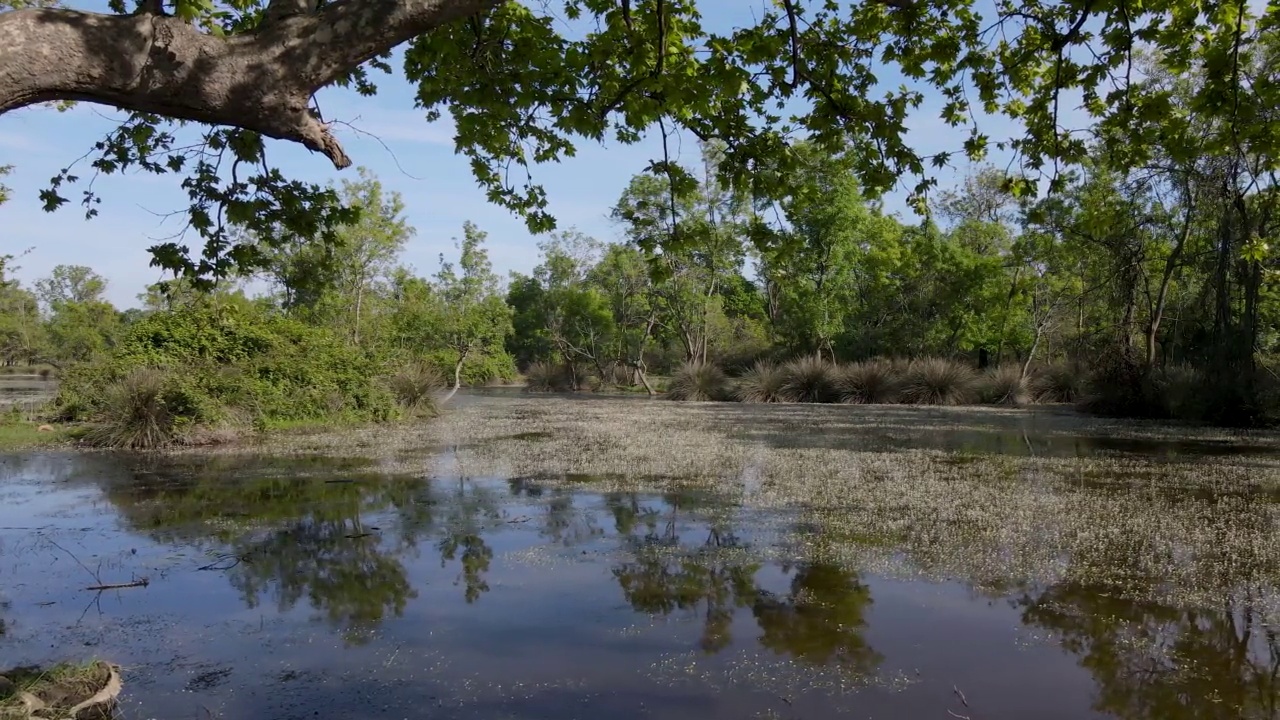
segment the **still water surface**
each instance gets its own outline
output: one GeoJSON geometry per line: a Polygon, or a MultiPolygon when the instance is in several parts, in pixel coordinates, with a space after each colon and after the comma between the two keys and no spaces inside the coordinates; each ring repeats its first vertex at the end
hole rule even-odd
{"type": "Polygon", "coordinates": [[[101,657],[125,667],[125,718],[664,718],[1094,718],[1276,718],[1280,648],[1264,616],[1243,600],[1197,610],[1126,601],[1071,582],[977,590],[972,584],[892,578],[801,556],[781,561],[765,549],[787,543],[800,522],[782,512],[746,508],[711,492],[603,493],[589,476],[568,484],[529,478],[425,478],[381,472],[371,463],[326,458],[233,456],[160,460],[108,455],[32,453],[0,457],[0,665],[101,657]],[[143,579],[149,585],[95,593],[84,587],[143,579]]]}

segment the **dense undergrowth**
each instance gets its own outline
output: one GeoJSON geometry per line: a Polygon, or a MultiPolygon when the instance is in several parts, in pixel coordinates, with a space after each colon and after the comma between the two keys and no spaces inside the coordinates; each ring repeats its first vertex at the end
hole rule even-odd
{"type": "Polygon", "coordinates": [[[212,307],[196,306],[150,315],[129,327],[110,355],[67,370],[52,410],[56,421],[84,423],[88,429],[85,439],[98,447],[151,448],[176,443],[207,443],[235,437],[244,432],[298,423],[387,421],[407,412],[432,411],[431,391],[443,383],[440,373],[421,364],[407,364],[392,372],[385,363],[321,328],[312,327],[285,316],[245,306],[212,307]]]}

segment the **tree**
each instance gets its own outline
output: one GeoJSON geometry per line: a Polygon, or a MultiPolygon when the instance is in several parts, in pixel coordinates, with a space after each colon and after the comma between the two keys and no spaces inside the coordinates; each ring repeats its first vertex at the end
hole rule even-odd
{"type": "Polygon", "coordinates": [[[359,167],[359,181],[342,181],[338,193],[344,206],[353,211],[349,222],[337,226],[333,243],[317,244],[314,238],[292,234],[281,228],[282,238],[258,238],[267,258],[268,274],[282,295],[282,305],[288,310],[309,314],[314,321],[338,326],[359,345],[368,298],[378,284],[386,280],[404,246],[416,232],[403,216],[405,204],[399,193],[386,194],[381,184],[371,172],[359,167]]]}
{"type": "Polygon", "coordinates": [[[458,271],[441,256],[441,267],[435,278],[434,288],[439,297],[438,310],[440,314],[437,327],[441,337],[440,341],[454,356],[454,393],[461,387],[463,365],[475,356],[503,354],[506,338],[511,332],[511,311],[500,292],[499,279],[493,272],[483,243],[487,235],[469,221],[464,224],[464,235],[460,248],[458,271]]]}
{"type": "Polygon", "coordinates": [[[75,265],[58,265],[52,271],[49,277],[36,281],[36,292],[41,301],[51,311],[63,303],[83,303],[100,301],[106,288],[106,280],[88,267],[75,265]]]}
{"type": "MultiPolygon", "coordinates": [[[[370,70],[385,70],[389,51],[404,45],[404,74],[429,118],[448,108],[457,126],[457,149],[472,161],[476,177],[495,202],[523,213],[534,230],[553,227],[542,188],[505,169],[571,156],[579,139],[637,142],[652,128],[725,143],[718,174],[728,185],[767,197],[785,190],[793,163],[788,138],[805,135],[823,147],[850,138],[858,183],[869,195],[892,188],[903,174],[917,177],[916,191],[927,191],[926,164],[942,165],[960,151],[980,159],[992,140],[977,127],[977,109],[1016,117],[1026,129],[1006,142],[1033,172],[1076,162],[1088,153],[1083,139],[1061,127],[1059,96],[1077,92],[1112,150],[1134,165],[1162,144],[1161,130],[1179,122],[1168,94],[1114,68],[1128,65],[1138,47],[1147,47],[1175,74],[1197,63],[1206,67],[1206,85],[1187,110],[1221,119],[1240,138],[1263,138],[1280,88],[1261,82],[1240,93],[1247,61],[1261,54],[1280,17],[1280,8],[1270,6],[1259,19],[1242,5],[1201,12],[1188,0],[1132,6],[1119,0],[1000,2],[990,11],[975,0],[895,0],[850,4],[787,0],[743,26],[715,33],[702,24],[700,2],[645,4],[568,1],[557,7],[488,0],[230,0],[222,4],[186,0],[111,0],[109,13],[86,12],[16,0],[6,0],[0,30],[0,113],[49,101],[88,101],[123,108],[131,116],[104,140],[91,164],[96,172],[181,173],[190,192],[192,229],[206,242],[193,252],[175,240],[153,248],[158,263],[204,278],[224,275],[249,258],[230,235],[228,219],[261,228],[283,223],[299,236],[325,238],[338,217],[336,194],[314,183],[289,181],[266,161],[264,137],[300,143],[344,168],[351,162],[312,101],[317,90],[336,84],[374,93],[370,70]],[[945,100],[939,117],[968,139],[953,151],[924,156],[906,143],[908,118],[923,105],[925,84],[945,100]],[[914,80],[891,90],[876,79],[888,67],[914,80]],[[205,124],[193,144],[170,121],[205,124]],[[789,100],[801,106],[795,114],[776,110],[789,100]]],[[[65,186],[78,181],[71,167],[43,195],[47,208],[63,205],[65,186]]],[[[654,169],[677,187],[690,179],[664,155],[654,169]]]]}

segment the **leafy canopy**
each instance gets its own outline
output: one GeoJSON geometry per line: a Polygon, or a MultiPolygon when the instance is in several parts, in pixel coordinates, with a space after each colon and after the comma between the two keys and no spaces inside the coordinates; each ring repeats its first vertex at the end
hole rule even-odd
{"type": "MultiPolygon", "coordinates": [[[[400,73],[416,88],[416,102],[429,120],[449,112],[457,127],[456,144],[492,201],[523,215],[534,232],[554,228],[545,193],[530,173],[534,165],[570,157],[582,140],[633,143],[654,131],[666,142],[677,131],[724,144],[720,181],[760,199],[785,196],[798,159],[791,145],[802,138],[825,149],[848,146],[859,188],[872,197],[907,179],[919,200],[933,184],[926,174],[960,154],[980,160],[993,145],[1012,151],[1031,174],[1009,184],[1016,192],[1034,191],[1036,174],[1076,162],[1086,156],[1088,137],[1061,126],[1063,108],[1083,106],[1107,152],[1131,166],[1143,163],[1172,138],[1182,137],[1193,116],[1220,119],[1210,146],[1274,146],[1278,140],[1271,109],[1280,105],[1280,88],[1249,73],[1272,57],[1280,5],[1272,4],[1258,17],[1244,2],[1204,4],[1190,0],[1090,0],[885,0],[843,4],[834,0],[779,0],[747,24],[719,30],[704,20],[698,0],[550,0],[540,3],[503,2],[408,41],[400,73]],[[925,106],[927,90],[942,97],[937,116],[963,139],[955,150],[925,156],[907,144],[908,119],[925,106]],[[1164,75],[1203,70],[1205,85],[1190,103],[1181,104],[1141,57],[1151,57],[1164,75]],[[1009,139],[991,138],[981,127],[982,114],[1001,114],[1020,120],[1026,133],[1009,139]],[[899,71],[908,81],[895,87],[882,80],[887,69],[899,71]]],[[[194,144],[161,116],[136,113],[96,145],[90,167],[94,174],[135,170],[178,174],[190,200],[187,217],[204,246],[192,250],[178,240],[152,247],[155,264],[199,278],[220,277],[261,259],[228,228],[280,228],[294,235],[331,242],[334,227],[351,219],[333,188],[286,177],[270,164],[262,137],[230,126],[194,129],[194,144]]],[[[253,32],[265,14],[262,0],[163,0],[166,10],[219,37],[253,32]]],[[[385,53],[338,80],[366,95],[377,91],[370,71],[392,72],[385,53]]],[[[665,153],[650,166],[678,195],[695,181],[665,153]]],[[[71,168],[55,177],[42,199],[49,210],[67,202],[64,191],[79,178],[71,168]]],[[[89,188],[81,199],[91,216],[98,201],[89,188]]],[[[124,0],[111,0],[114,13],[131,11],[124,0]]]]}

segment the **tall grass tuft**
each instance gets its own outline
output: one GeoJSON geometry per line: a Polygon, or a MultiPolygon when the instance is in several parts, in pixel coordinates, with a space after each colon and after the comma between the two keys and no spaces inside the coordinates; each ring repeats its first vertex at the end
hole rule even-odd
{"type": "Polygon", "coordinates": [[[697,362],[686,362],[672,375],[667,391],[667,397],[673,400],[703,402],[724,400],[728,397],[729,385],[726,375],[716,365],[697,362]]]}
{"type": "Polygon", "coordinates": [[[179,433],[178,417],[172,411],[165,396],[168,377],[164,371],[153,368],[138,368],[104,388],[92,425],[85,438],[90,444],[101,447],[148,450],[166,446],[176,441],[179,433]]]}
{"type": "Polygon", "coordinates": [[[917,404],[948,405],[959,405],[971,403],[976,395],[977,383],[977,376],[968,366],[952,360],[941,358],[930,358],[912,362],[908,367],[903,387],[903,397],[906,402],[917,404]]]}
{"type": "Polygon", "coordinates": [[[788,362],[784,367],[785,381],[781,389],[782,396],[789,402],[812,403],[826,403],[835,402],[839,397],[836,385],[836,374],[834,366],[822,359],[811,356],[805,356],[788,362]]]}
{"type": "Polygon", "coordinates": [[[983,374],[978,385],[978,393],[981,403],[1019,407],[1031,404],[1033,397],[1031,382],[1022,373],[1021,367],[1012,364],[992,368],[983,374]]]}
{"type": "Polygon", "coordinates": [[[390,379],[390,387],[402,409],[411,414],[424,415],[435,415],[438,411],[435,394],[447,386],[447,380],[439,368],[434,365],[419,360],[408,363],[399,369],[390,379]]]}
{"type": "Polygon", "coordinates": [[[734,397],[741,402],[752,403],[774,403],[783,401],[783,387],[786,382],[787,376],[783,369],[773,363],[766,361],[758,361],[737,380],[734,389],[734,397]]]}
{"type": "Polygon", "coordinates": [[[882,404],[898,402],[901,393],[902,377],[895,365],[887,360],[877,359],[850,364],[840,369],[835,383],[842,403],[882,404]]]}
{"type": "Polygon", "coordinates": [[[1087,372],[1077,364],[1065,362],[1058,362],[1044,368],[1036,373],[1032,385],[1035,401],[1046,403],[1076,403],[1084,396],[1088,378],[1087,372]]]}
{"type": "Polygon", "coordinates": [[[565,374],[562,368],[553,363],[538,361],[530,364],[525,371],[526,384],[525,389],[530,392],[555,392],[563,389],[566,382],[565,374]]]}

